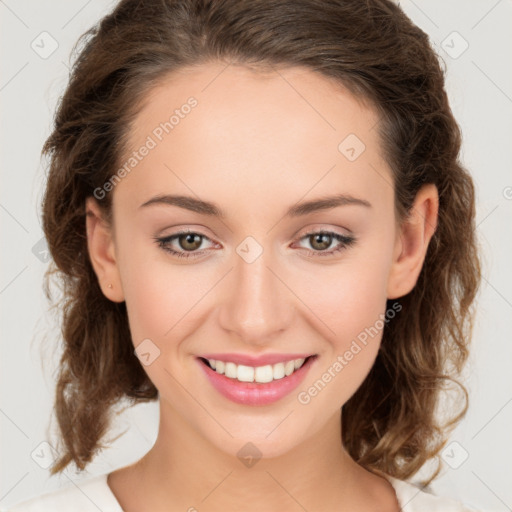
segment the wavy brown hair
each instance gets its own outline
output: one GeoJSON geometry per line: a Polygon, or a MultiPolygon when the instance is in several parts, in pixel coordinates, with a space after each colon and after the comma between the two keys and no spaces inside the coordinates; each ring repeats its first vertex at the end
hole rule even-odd
{"type": "MultiPolygon", "coordinates": [[[[353,459],[369,470],[407,480],[430,458],[438,463],[427,484],[441,471],[439,453],[446,442],[448,433],[466,413],[469,396],[459,379],[467,358],[473,319],[473,303],[480,281],[480,266],[475,235],[474,183],[458,159],[462,137],[445,93],[443,68],[426,35],[390,0],[121,0],[112,12],[79,38],[69,82],[57,108],[53,131],[42,149],[50,164],[42,210],[43,227],[53,260],[45,276],[45,291],[51,302],[50,277],[57,277],[64,294],[56,305],[62,313],[63,351],[58,370],[55,411],[59,427],[60,456],[51,469],[52,476],[72,462],[81,470],[92,460],[111,424],[113,406],[125,398],[132,403],[158,399],[158,391],[147,376],[133,350],[125,303],[113,303],[103,295],[88,255],[85,216],[85,200],[110,179],[124,160],[129,132],[149,90],[180,67],[215,62],[247,66],[259,71],[301,65],[339,83],[379,113],[378,127],[383,154],[393,173],[397,219],[405,219],[422,184],[435,183],[439,193],[439,220],[417,283],[411,292],[398,300],[402,311],[385,326],[379,354],[365,382],[343,407],[342,441],[353,459]],[[439,413],[441,399],[453,388],[457,407],[441,420],[439,413]]],[[[107,219],[111,220],[111,192],[98,202],[107,219]]]]}

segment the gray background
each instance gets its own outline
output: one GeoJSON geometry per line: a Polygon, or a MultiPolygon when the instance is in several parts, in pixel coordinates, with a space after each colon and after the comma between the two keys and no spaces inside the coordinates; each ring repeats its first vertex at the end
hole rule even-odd
{"type": "MultiPolygon", "coordinates": [[[[1,444],[0,471],[0,505],[3,509],[21,500],[127,464],[141,457],[152,445],[157,434],[158,404],[139,405],[121,414],[110,437],[125,432],[80,475],[68,470],[51,479],[47,470],[52,454],[47,430],[53,402],[55,370],[59,356],[59,328],[47,305],[42,289],[42,277],[47,264],[39,215],[45,172],[39,151],[49,133],[56,101],[66,85],[70,51],[77,37],[109,10],[114,2],[97,0],[55,0],[44,2],[33,0],[0,0],[1,73],[0,78],[1,125],[0,200],[1,245],[0,302],[1,325],[0,412],[1,444]]],[[[512,79],[510,65],[512,48],[512,2],[508,0],[462,0],[447,2],[441,0],[401,1],[402,8],[430,37],[447,66],[447,87],[453,110],[464,132],[463,161],[473,174],[477,188],[478,233],[485,259],[483,284],[479,299],[472,355],[466,373],[471,402],[467,417],[453,433],[450,446],[443,456],[447,463],[441,477],[431,485],[436,494],[451,496],[488,511],[512,510],[512,439],[512,383],[510,334],[512,326],[512,274],[509,263],[512,252],[512,172],[512,79]]]]}

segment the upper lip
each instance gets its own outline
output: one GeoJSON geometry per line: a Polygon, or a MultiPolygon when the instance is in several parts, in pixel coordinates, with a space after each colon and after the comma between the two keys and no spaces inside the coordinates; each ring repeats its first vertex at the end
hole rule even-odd
{"type": "Polygon", "coordinates": [[[232,362],[238,365],[254,366],[255,367],[278,363],[298,359],[306,358],[313,355],[312,353],[285,354],[281,353],[269,354],[264,354],[259,356],[231,353],[212,353],[199,356],[207,359],[218,360],[226,362],[232,362]]]}

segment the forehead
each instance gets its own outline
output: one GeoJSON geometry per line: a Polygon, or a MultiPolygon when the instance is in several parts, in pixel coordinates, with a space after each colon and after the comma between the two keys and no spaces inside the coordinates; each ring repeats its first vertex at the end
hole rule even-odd
{"type": "Polygon", "coordinates": [[[321,148],[326,149],[349,133],[354,133],[371,143],[377,141],[374,129],[379,118],[369,103],[355,97],[340,83],[306,68],[298,67],[268,69],[264,71],[233,64],[208,63],[179,69],[161,78],[143,99],[143,105],[132,129],[132,141],[143,135],[157,122],[169,120],[173,113],[179,114],[190,98],[194,98],[198,105],[193,110],[192,122],[182,123],[183,115],[179,115],[179,123],[185,126],[173,131],[175,136],[186,130],[186,125],[193,123],[195,131],[208,126],[210,138],[212,125],[216,128],[215,133],[222,136],[227,129],[232,137],[237,135],[231,130],[236,123],[241,139],[249,133],[255,143],[263,138],[278,135],[280,143],[293,142],[299,139],[306,133],[311,137],[321,137],[325,141],[321,148]]]}
{"type": "Polygon", "coordinates": [[[367,194],[375,187],[376,172],[388,173],[386,163],[382,160],[377,130],[378,116],[372,108],[357,99],[341,85],[308,69],[300,68],[275,69],[262,72],[231,64],[210,63],[178,70],[168,75],[145,96],[142,106],[130,130],[129,149],[135,152],[151,139],[152,147],[117,188],[127,188],[140,199],[167,189],[200,196],[208,190],[250,191],[252,195],[279,200],[285,190],[290,198],[298,200],[311,190],[316,196],[332,192],[333,187],[341,192],[367,194]]]}

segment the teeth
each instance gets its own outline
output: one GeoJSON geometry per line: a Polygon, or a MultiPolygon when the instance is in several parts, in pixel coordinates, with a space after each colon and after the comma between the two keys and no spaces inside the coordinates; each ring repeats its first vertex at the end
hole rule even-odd
{"type": "Polygon", "coordinates": [[[226,362],[225,365],[225,369],[224,373],[226,377],[233,378],[237,378],[237,365],[231,362],[226,362]]]}
{"type": "Polygon", "coordinates": [[[295,368],[294,363],[296,362],[292,360],[293,361],[289,361],[284,364],[284,371],[286,376],[288,376],[292,374],[295,368]]]}
{"type": "Polygon", "coordinates": [[[225,367],[225,363],[222,361],[215,361],[215,367],[216,365],[215,371],[220,374],[224,374],[225,367]]]}
{"type": "Polygon", "coordinates": [[[242,365],[237,365],[232,362],[226,362],[218,360],[208,359],[211,368],[219,374],[224,374],[227,378],[235,379],[241,382],[248,382],[267,383],[273,380],[277,380],[290,375],[304,364],[306,358],[298,358],[300,359],[291,360],[284,363],[279,363],[257,367],[242,365]]]}
{"type": "Polygon", "coordinates": [[[253,382],[254,380],[255,372],[255,368],[250,366],[238,365],[237,367],[236,374],[234,378],[236,378],[240,381],[245,382],[253,382]]]}
{"type": "Polygon", "coordinates": [[[273,379],[273,366],[271,365],[264,365],[266,366],[256,367],[254,373],[255,374],[254,378],[255,382],[263,383],[267,383],[272,381],[273,379]]]}

